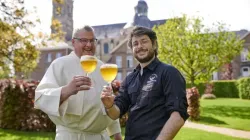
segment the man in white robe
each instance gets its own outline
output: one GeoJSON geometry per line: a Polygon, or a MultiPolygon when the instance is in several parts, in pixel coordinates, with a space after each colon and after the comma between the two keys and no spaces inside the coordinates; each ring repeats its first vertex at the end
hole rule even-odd
{"type": "Polygon", "coordinates": [[[114,135],[115,140],[121,140],[121,132],[119,120],[114,121],[108,117],[101,101],[100,96],[103,86],[107,84],[102,78],[100,74],[100,67],[103,63],[98,59],[97,68],[86,78],[86,74],[81,67],[80,62],[80,57],[83,55],[95,55],[96,41],[94,34],[93,28],[89,26],[85,26],[75,31],[72,43],[74,50],[68,55],[57,59],[52,62],[38,86],[35,93],[35,108],[39,109],[46,113],[56,126],[56,140],[109,140],[110,136],[114,135]],[[90,88],[91,85],[94,88],[90,88]]]}

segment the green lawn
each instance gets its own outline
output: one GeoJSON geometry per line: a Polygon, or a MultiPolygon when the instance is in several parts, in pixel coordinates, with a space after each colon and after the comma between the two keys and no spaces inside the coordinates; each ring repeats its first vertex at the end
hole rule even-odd
{"type": "Polygon", "coordinates": [[[0,140],[54,140],[55,136],[55,133],[49,132],[26,132],[22,131],[6,130],[0,129],[0,140]]]}
{"type": "MultiPolygon", "coordinates": [[[[186,128],[182,128],[174,140],[246,140],[244,139],[236,138],[219,134],[215,133],[212,133],[195,129],[186,128]]],[[[23,132],[10,130],[6,130],[0,129],[0,140],[54,140],[55,134],[56,133],[46,132],[48,133],[42,132],[23,132]]],[[[123,133],[124,135],[124,129],[122,129],[123,133]]]]}
{"type": "MultiPolygon", "coordinates": [[[[220,98],[213,100],[201,100],[201,120],[198,122],[201,123],[224,127],[246,130],[250,131],[250,100],[230,99],[226,99],[220,98]]],[[[243,139],[235,138],[221,134],[208,132],[195,129],[187,128],[182,128],[174,140],[218,140],[216,139],[223,140],[245,140],[243,139]]],[[[0,129],[0,140],[54,140],[55,133],[35,132],[23,132],[19,131],[7,130],[0,129]]],[[[124,129],[122,129],[122,130],[124,134],[124,129]]]]}
{"type": "Polygon", "coordinates": [[[200,130],[188,128],[182,128],[175,138],[174,140],[247,140],[245,139],[244,139],[228,136],[216,133],[213,133],[200,130]]]}
{"type": "MultiPolygon", "coordinates": [[[[223,135],[221,134],[208,132],[200,130],[188,128],[182,128],[174,139],[175,140],[247,140],[245,139],[237,138],[229,136],[223,135]]],[[[124,128],[122,128],[122,133],[123,135],[124,136],[124,128]]],[[[125,138],[123,136],[123,139],[125,138]]]]}
{"type": "Polygon", "coordinates": [[[211,100],[202,100],[200,101],[201,105],[201,120],[198,122],[200,123],[218,126],[224,127],[250,131],[250,100],[233,99],[217,98],[219,99],[211,100]]]}

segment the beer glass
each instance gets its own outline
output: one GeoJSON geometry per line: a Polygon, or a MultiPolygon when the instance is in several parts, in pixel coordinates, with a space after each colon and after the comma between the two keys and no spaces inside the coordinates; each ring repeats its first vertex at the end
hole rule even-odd
{"type": "Polygon", "coordinates": [[[111,87],[111,83],[116,77],[118,70],[118,68],[116,64],[104,64],[100,67],[100,71],[103,78],[107,83],[108,81],[108,85],[107,86],[111,87]]]}
{"type": "MultiPolygon", "coordinates": [[[[86,76],[88,77],[90,73],[92,73],[96,68],[97,64],[97,60],[94,56],[88,55],[84,55],[81,57],[81,61],[80,59],[82,69],[86,72],[86,76]]],[[[94,87],[89,87],[92,88],[94,87]]]]}

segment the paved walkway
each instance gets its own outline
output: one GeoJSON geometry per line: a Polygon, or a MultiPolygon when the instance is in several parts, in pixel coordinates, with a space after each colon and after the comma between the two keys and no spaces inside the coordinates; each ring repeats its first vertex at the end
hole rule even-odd
{"type": "Polygon", "coordinates": [[[250,131],[237,130],[228,128],[220,127],[213,126],[201,124],[195,123],[188,121],[187,120],[184,126],[185,127],[198,129],[206,131],[220,133],[220,134],[229,135],[229,136],[243,138],[248,139],[250,140],[250,131]]]}

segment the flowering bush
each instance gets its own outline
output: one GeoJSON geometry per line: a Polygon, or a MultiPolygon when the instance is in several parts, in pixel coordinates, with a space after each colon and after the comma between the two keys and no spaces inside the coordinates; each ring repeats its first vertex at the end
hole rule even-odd
{"type": "Polygon", "coordinates": [[[34,81],[16,80],[12,79],[3,79],[5,80],[0,80],[0,127],[3,128],[31,131],[55,131],[55,126],[50,120],[46,114],[41,111],[34,108],[34,103],[35,89],[38,84],[38,82],[34,81]]]}
{"type": "Polygon", "coordinates": [[[198,119],[199,121],[200,115],[200,100],[199,102],[200,95],[197,88],[195,87],[191,87],[193,88],[189,88],[186,90],[187,94],[188,107],[188,114],[190,115],[190,119],[193,120],[197,121],[198,119]]]}

